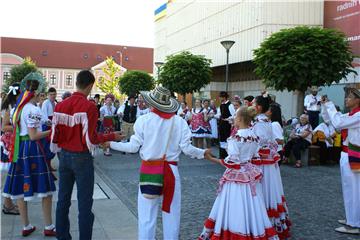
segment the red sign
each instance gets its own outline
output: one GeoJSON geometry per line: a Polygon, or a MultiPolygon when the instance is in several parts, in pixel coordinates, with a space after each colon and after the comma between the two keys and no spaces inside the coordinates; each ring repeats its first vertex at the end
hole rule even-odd
{"type": "Polygon", "coordinates": [[[349,1],[324,1],[324,28],[335,28],[345,33],[349,41],[354,55],[360,56],[360,0],[353,0],[349,1]]]}

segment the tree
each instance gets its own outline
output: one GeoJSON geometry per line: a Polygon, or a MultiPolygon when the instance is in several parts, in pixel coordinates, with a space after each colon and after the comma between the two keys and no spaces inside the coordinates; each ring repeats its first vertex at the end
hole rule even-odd
{"type": "MultiPolygon", "coordinates": [[[[330,85],[335,82],[337,83],[351,72],[356,73],[351,68],[353,57],[348,41],[343,33],[334,29],[325,29],[317,27],[311,27],[301,26],[289,29],[284,29],[273,34],[261,44],[259,48],[254,51],[254,61],[256,65],[255,73],[263,79],[265,86],[277,90],[299,91],[299,101],[303,102],[304,92],[311,86],[317,86],[330,85]]],[[[298,109],[299,113],[303,111],[303,104],[299,104],[298,109]]]]}
{"type": "Polygon", "coordinates": [[[135,70],[131,71],[127,71],[120,79],[119,84],[119,88],[121,92],[127,95],[137,94],[141,91],[148,91],[152,90],[155,86],[155,82],[152,76],[150,76],[147,72],[135,70]]]}
{"type": "Polygon", "coordinates": [[[31,72],[35,72],[39,71],[35,63],[35,62],[32,61],[30,57],[26,57],[23,62],[22,64],[13,66],[10,71],[10,76],[9,78],[5,80],[2,90],[3,92],[7,93],[8,91],[9,86],[15,83],[20,83],[25,76],[31,72]]]}
{"type": "Polygon", "coordinates": [[[96,82],[96,85],[104,94],[111,93],[115,96],[115,98],[119,99],[121,98],[121,94],[118,88],[119,82],[119,76],[121,72],[120,66],[117,65],[113,58],[109,57],[107,57],[106,62],[106,66],[102,68],[104,75],[99,77],[96,82]]]}
{"type": "Polygon", "coordinates": [[[211,60],[199,55],[194,55],[189,52],[181,52],[181,53],[174,55],[167,56],[165,64],[162,67],[160,71],[159,83],[160,83],[171,91],[183,95],[184,99],[186,94],[198,91],[203,87],[208,84],[209,84],[212,76],[212,71],[210,67],[211,60]]]}

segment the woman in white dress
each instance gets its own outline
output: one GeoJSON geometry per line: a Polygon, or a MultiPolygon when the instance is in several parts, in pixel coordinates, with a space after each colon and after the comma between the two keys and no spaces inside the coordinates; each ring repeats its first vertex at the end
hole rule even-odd
{"type": "MultiPolygon", "coordinates": [[[[281,160],[283,155],[283,154],[284,134],[282,121],[282,117],[280,105],[275,103],[271,103],[269,111],[265,114],[270,118],[272,126],[273,140],[276,141],[277,145],[278,145],[277,149],[278,155],[279,153],[281,160]]],[[[281,161],[279,161],[280,165],[281,161]]]]}
{"type": "Polygon", "coordinates": [[[251,159],[257,154],[259,147],[258,138],[248,126],[256,113],[256,109],[244,106],[238,111],[235,119],[235,123],[239,131],[227,140],[228,146],[227,151],[229,156],[225,159],[219,159],[213,158],[212,161],[219,162],[227,168],[220,180],[220,185],[218,190],[218,194],[209,216],[205,222],[203,231],[198,239],[204,240],[213,239],[278,239],[276,232],[267,214],[261,189],[260,180],[262,176],[261,170],[256,166],[251,163],[251,159]]]}
{"type": "Polygon", "coordinates": [[[259,154],[260,158],[256,159],[253,159],[252,163],[260,167],[263,172],[263,177],[261,181],[263,195],[270,220],[275,228],[280,239],[285,239],[290,236],[289,229],[291,223],[288,218],[288,214],[287,205],[285,199],[278,161],[281,159],[278,153],[278,145],[274,140],[272,126],[271,122],[265,114],[269,109],[270,103],[270,99],[266,93],[262,96],[257,96],[254,103],[258,114],[255,118],[253,128],[254,132],[259,138],[260,147],[259,154]]]}
{"type": "Polygon", "coordinates": [[[220,112],[216,106],[215,102],[216,101],[212,100],[210,102],[210,107],[212,110],[214,114],[213,118],[211,118],[209,124],[210,122],[211,130],[211,137],[213,141],[213,143],[217,141],[218,137],[218,112],[220,112]]]}

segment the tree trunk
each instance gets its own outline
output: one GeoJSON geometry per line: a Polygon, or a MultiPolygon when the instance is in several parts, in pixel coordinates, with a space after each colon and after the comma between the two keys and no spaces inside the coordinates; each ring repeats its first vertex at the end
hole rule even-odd
{"type": "Polygon", "coordinates": [[[297,95],[297,116],[300,116],[303,112],[304,114],[304,97],[305,93],[302,91],[296,91],[297,95]]]}

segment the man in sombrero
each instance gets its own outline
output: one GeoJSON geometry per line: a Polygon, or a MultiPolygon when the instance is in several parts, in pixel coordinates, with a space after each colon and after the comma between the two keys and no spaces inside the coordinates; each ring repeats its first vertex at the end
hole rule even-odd
{"type": "Polygon", "coordinates": [[[340,167],[345,213],[346,219],[337,221],[344,226],[340,226],[334,230],[341,233],[360,235],[360,91],[355,85],[351,85],[345,90],[348,92],[345,101],[345,105],[351,112],[344,114],[336,110],[335,105],[324,96],[321,98],[322,106],[322,116],[325,121],[329,120],[336,129],[342,131],[343,145],[340,162],[340,167]]]}
{"type": "Polygon", "coordinates": [[[138,196],[138,238],[143,240],[146,239],[155,239],[155,233],[158,207],[162,199],[163,235],[163,239],[178,239],[180,227],[180,219],[181,197],[180,179],[177,165],[181,151],[190,156],[200,159],[210,156],[210,149],[205,150],[197,148],[191,145],[191,133],[186,121],[180,117],[175,115],[180,105],[171,95],[170,91],[163,87],[156,87],[152,92],[140,92],[143,97],[145,102],[151,107],[151,112],[138,118],[134,126],[134,135],[132,135],[129,143],[117,142],[111,142],[110,147],[115,150],[131,153],[135,153],[140,150],[140,156],[142,160],[140,171],[140,184],[138,196]]]}

